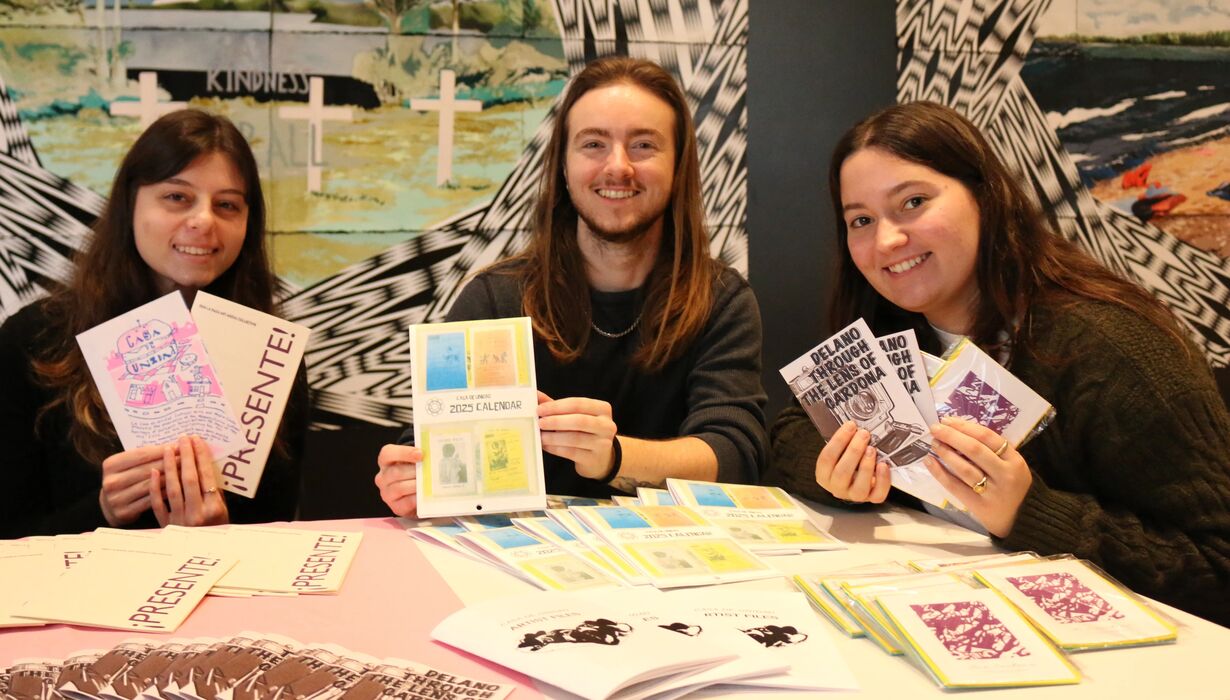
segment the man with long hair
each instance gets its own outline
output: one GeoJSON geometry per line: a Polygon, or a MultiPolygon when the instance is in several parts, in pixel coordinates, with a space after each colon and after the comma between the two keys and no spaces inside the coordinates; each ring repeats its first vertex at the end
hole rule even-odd
{"type": "MultiPolygon", "coordinates": [[[[667,477],[734,482],[756,482],[767,451],[763,412],[766,399],[760,380],[761,323],[756,300],[745,279],[709,255],[695,134],[686,98],[670,74],[648,61],[613,56],[594,61],[573,79],[561,103],[545,154],[532,238],[525,252],[482,271],[463,290],[446,318],[450,321],[529,315],[533,328],[547,488],[552,493],[603,497],[643,485],[662,486],[667,477]]],[[[407,445],[386,445],[380,455],[376,482],[386,503],[400,516],[416,512],[414,466],[422,451],[407,445]]]]}

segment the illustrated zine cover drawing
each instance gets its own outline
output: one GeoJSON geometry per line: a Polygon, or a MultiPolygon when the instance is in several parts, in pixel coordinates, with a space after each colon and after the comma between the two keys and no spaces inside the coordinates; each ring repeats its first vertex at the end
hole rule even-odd
{"type": "Polygon", "coordinates": [[[1053,645],[1030,625],[1013,606],[990,589],[972,589],[957,591],[938,589],[919,593],[909,591],[879,596],[877,603],[905,641],[911,657],[944,688],[972,688],[1072,684],[1080,682],[1080,675],[1053,645]]]}
{"type": "Polygon", "coordinates": [[[241,428],[231,404],[224,394],[220,377],[207,351],[198,328],[179,292],[175,291],[79,334],[77,340],[110,417],[125,450],[175,441],[180,435],[197,435],[208,443],[215,458],[230,454],[243,446],[241,428]]]}
{"type": "Polygon", "coordinates": [[[477,321],[412,325],[409,331],[414,388],[413,401],[415,442],[425,455],[417,468],[419,517],[434,517],[540,509],[547,506],[537,411],[537,395],[531,333],[528,317],[477,321]]]}
{"type": "Polygon", "coordinates": [[[931,425],[939,421],[929,382],[929,375],[926,370],[915,333],[911,328],[899,333],[878,337],[877,341],[903,385],[911,397],[927,425],[931,425]]]}
{"type": "Polygon", "coordinates": [[[859,319],[781,369],[780,373],[826,440],[846,421],[851,421],[871,433],[871,443],[891,468],[893,486],[941,508],[947,503],[960,504],[931,475],[921,460],[930,453],[930,429],[879,343],[863,319],[859,319]]]}
{"type": "Polygon", "coordinates": [[[1015,605],[1058,646],[1069,651],[1172,642],[1177,638],[1177,627],[1163,619],[1125,589],[1081,560],[1061,557],[1011,566],[975,570],[974,575],[987,586],[996,590],[1015,605]]]}
{"type": "Polygon", "coordinates": [[[242,447],[225,455],[214,454],[220,470],[223,489],[250,498],[255,496],[265,465],[278,433],[284,411],[297,375],[310,335],[310,329],[199,290],[195,296],[191,312],[213,360],[225,394],[239,410],[237,415],[241,428],[242,447]]]}
{"type": "Polygon", "coordinates": [[[1045,428],[1055,413],[1052,405],[1016,377],[968,339],[963,339],[948,355],[930,382],[939,417],[953,416],[973,421],[991,429],[1017,447],[1045,428]]]}
{"type": "Polygon", "coordinates": [[[434,639],[585,698],[643,698],[656,693],[661,684],[672,683],[682,673],[694,673],[731,660],[736,654],[700,641],[682,645],[676,632],[637,620],[634,611],[645,607],[642,598],[630,590],[606,591],[587,592],[542,592],[497,598],[470,605],[444,619],[430,634],[434,639]]]}

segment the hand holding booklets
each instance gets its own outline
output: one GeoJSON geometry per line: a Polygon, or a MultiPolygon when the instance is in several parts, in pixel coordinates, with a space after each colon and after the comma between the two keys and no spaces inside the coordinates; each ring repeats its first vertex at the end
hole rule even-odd
{"type": "Polygon", "coordinates": [[[180,292],[173,292],[79,334],[77,340],[124,449],[171,442],[181,435],[198,435],[209,444],[221,473],[222,489],[248,497],[254,497],[308,341],[309,329],[199,291],[190,314],[180,292]]]}
{"type": "Polygon", "coordinates": [[[938,366],[932,366],[919,350],[912,330],[876,339],[863,319],[858,319],[779,371],[826,441],[846,420],[871,433],[871,444],[890,467],[893,486],[943,509],[948,503],[964,509],[960,502],[932,477],[921,460],[931,452],[930,426],[945,416],[958,416],[993,429],[1016,447],[1043,428],[1054,412],[1049,404],[967,339],[958,344],[938,366]]]}

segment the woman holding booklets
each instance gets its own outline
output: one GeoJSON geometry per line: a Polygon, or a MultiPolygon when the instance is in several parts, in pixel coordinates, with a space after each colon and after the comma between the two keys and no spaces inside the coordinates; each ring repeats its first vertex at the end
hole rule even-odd
{"type": "MultiPolygon", "coordinates": [[[[1230,417],[1203,358],[1165,308],[1146,291],[1117,276],[1060,236],[973,124],[952,110],[929,102],[894,106],[869,116],[846,133],[835,150],[828,174],[840,249],[830,321],[836,330],[862,316],[877,335],[913,328],[924,350],[938,354],[965,335],[1056,407],[1056,418],[1042,433],[1017,450],[988,428],[951,417],[932,427],[934,451],[947,467],[928,456],[928,469],[1005,548],[1049,554],[1070,553],[1092,561],[1133,589],[1222,624],[1230,624],[1230,417]]],[[[825,443],[799,406],[784,410],[772,430],[773,465],[765,478],[809,498],[856,503],[885,501],[891,481],[887,463],[878,463],[867,432],[847,422],[825,443]]]]}
{"type": "Polygon", "coordinates": [[[196,525],[293,518],[298,499],[298,457],[306,427],[308,390],[300,374],[256,498],[250,499],[223,494],[209,448],[200,438],[184,436],[175,443],[123,450],[74,336],[81,332],[177,289],[189,304],[200,289],[261,311],[273,311],[275,282],[265,250],[265,210],[257,166],[249,145],[230,120],[195,110],[180,110],[161,117],[138,138],[118,168],[107,204],[69,280],[15,314],[0,327],[0,378],[6,397],[0,404],[0,433],[8,450],[0,499],[0,538],[80,532],[103,526],[152,527],[169,524],[196,525]]]}

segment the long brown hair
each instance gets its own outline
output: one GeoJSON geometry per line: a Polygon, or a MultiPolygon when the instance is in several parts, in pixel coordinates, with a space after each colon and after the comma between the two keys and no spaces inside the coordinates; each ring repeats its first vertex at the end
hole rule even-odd
{"type": "Polygon", "coordinates": [[[1028,335],[1030,311],[1038,306],[1057,308],[1085,299],[1117,304],[1143,315],[1184,344],[1180,330],[1168,310],[1144,289],[1120,277],[1062,236],[999,158],[974,124],[952,109],[929,101],[892,106],[869,116],[850,129],[835,146],[829,169],[829,187],[834,209],[839,252],[830,311],[830,321],[835,330],[862,316],[878,334],[913,327],[923,339],[934,336],[921,315],[908,313],[882,297],[859,272],[849,253],[841,192],[840,171],[847,158],[864,148],[877,148],[960,181],[974,195],[981,219],[975,274],[979,292],[972,327],[966,331],[975,343],[985,348],[1000,348],[1006,333],[1009,354],[1032,351],[1028,335]]]}
{"type": "Polygon", "coordinates": [[[227,118],[195,110],[181,110],[169,113],[151,124],[128,151],[116,173],[107,204],[95,225],[89,243],[76,257],[72,279],[43,300],[51,325],[42,332],[51,334],[46,355],[32,359],[37,378],[56,396],[40,410],[40,416],[63,404],[72,415],[69,436],[75,448],[88,461],[97,464],[118,449],[118,439],[75,339],[76,334],[160,296],[153,272],[139,255],[134,239],[133,218],[138,188],[171,178],[202,156],[220,152],[232,162],[242,177],[248,214],[245,238],[235,263],[204,290],[261,311],[273,312],[275,281],[265,247],[265,207],[256,161],[245,138],[227,118]]]}
{"type": "Polygon", "coordinates": [[[534,214],[534,231],[528,248],[515,258],[524,276],[523,308],[554,357],[568,363],[580,357],[589,339],[592,308],[585,269],[577,238],[578,212],[568,194],[564,170],[568,135],[568,116],[575,103],[590,90],[624,82],[642,88],[669,104],[675,113],[675,166],[672,195],[664,219],[661,247],[648,278],[640,346],[632,361],[647,372],[659,369],[683,353],[707,322],[712,304],[712,284],[717,268],[709,253],[709,240],[705,228],[696,140],[691,114],[685,97],[673,76],[651,61],[622,57],[610,57],[593,61],[574,77],[557,109],[555,123],[545,151],[539,195],[534,214]]]}

